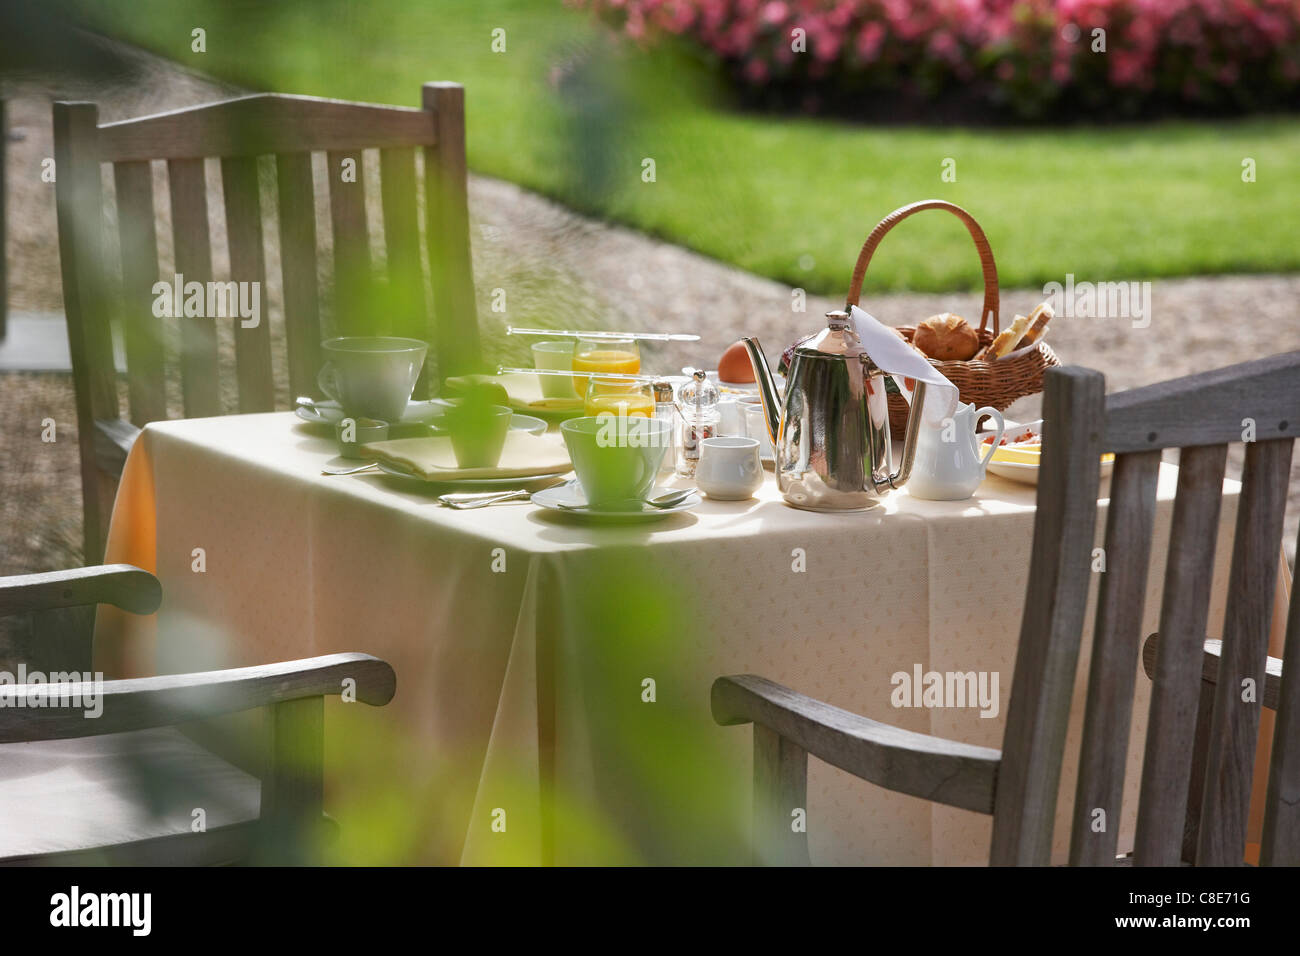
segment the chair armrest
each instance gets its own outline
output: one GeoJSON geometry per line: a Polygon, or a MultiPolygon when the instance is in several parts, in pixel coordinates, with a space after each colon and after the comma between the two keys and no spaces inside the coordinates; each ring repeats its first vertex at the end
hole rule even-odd
{"type": "Polygon", "coordinates": [[[128,564],[114,564],[35,574],[0,577],[0,617],[36,611],[101,604],[110,604],[134,614],[150,614],[157,610],[161,602],[161,586],[152,574],[128,564]]]}
{"type": "Polygon", "coordinates": [[[712,686],[712,710],[715,721],[724,726],[751,722],[762,725],[828,763],[884,788],[965,809],[992,814],[1000,751],[892,727],[810,698],[754,674],[719,677],[712,686]]]}
{"type": "Polygon", "coordinates": [[[115,477],[121,476],[128,455],[141,430],[129,422],[122,419],[108,420],[97,419],[94,423],[94,449],[97,466],[115,477]]]}
{"type": "Polygon", "coordinates": [[[355,699],[374,706],[383,706],[394,697],[396,680],[393,670],[385,661],[361,653],[343,653],[287,662],[232,669],[102,682],[98,687],[92,683],[0,685],[0,743],[77,738],[169,726],[298,699],[342,694],[345,680],[355,681],[355,699]],[[57,701],[49,703],[50,691],[57,691],[57,701]]]}
{"type": "MultiPolygon", "coordinates": [[[[1269,656],[1266,661],[1266,669],[1262,700],[1265,707],[1276,711],[1280,697],[1283,660],[1269,656]]],[[[1211,684],[1216,684],[1220,665],[1222,641],[1215,639],[1205,639],[1204,646],[1202,680],[1211,684]]],[[[1146,640],[1143,647],[1143,667],[1148,678],[1154,678],[1156,660],[1159,643],[1159,633],[1153,633],[1146,640]]]]}

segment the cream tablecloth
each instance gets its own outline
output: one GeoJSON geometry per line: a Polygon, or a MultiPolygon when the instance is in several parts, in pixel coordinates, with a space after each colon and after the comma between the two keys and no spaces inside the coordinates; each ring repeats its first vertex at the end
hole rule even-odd
{"type": "MultiPolygon", "coordinates": [[[[709,687],[716,675],[755,672],[873,719],[999,748],[1015,657],[1034,513],[1034,489],[990,477],[971,501],[941,504],[895,494],[874,512],[836,517],[783,506],[770,476],[756,501],[703,503],[696,511],[641,526],[594,526],[523,503],[461,513],[439,507],[428,489],[381,476],[322,477],[319,469],[336,449],[286,413],[158,423],[146,428],[129,459],[113,517],[109,558],[155,569],[164,586],[164,604],[153,620],[101,614],[97,647],[110,672],[149,673],[276,661],[353,649],[389,659],[398,673],[398,697],[381,712],[337,703],[328,710],[330,810],[380,860],[491,862],[720,861],[737,858],[749,823],[750,729],[715,727],[709,714],[709,687]],[[999,674],[998,716],[982,719],[975,709],[894,708],[890,675],[922,669],[999,674]]],[[[812,856],[819,863],[982,863],[988,854],[989,818],[881,791],[813,760],[808,807],[812,856]]],[[[1145,633],[1155,629],[1176,470],[1163,466],[1145,633]]],[[[1123,828],[1131,831],[1149,682],[1140,676],[1123,828]]],[[[1236,495],[1225,500],[1211,621],[1221,619],[1236,495]]],[[[1059,836],[1071,805],[1079,730],[1076,711],[1058,817],[1059,836]]]]}

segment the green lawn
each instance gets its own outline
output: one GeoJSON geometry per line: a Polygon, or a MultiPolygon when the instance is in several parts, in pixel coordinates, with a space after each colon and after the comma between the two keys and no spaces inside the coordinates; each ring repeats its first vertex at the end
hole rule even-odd
{"type": "MultiPolygon", "coordinates": [[[[452,79],[466,84],[470,163],[476,171],[514,181],[579,209],[623,222],[756,272],[818,292],[843,293],[859,245],[873,224],[894,207],[919,198],[944,197],[967,207],[987,229],[1005,286],[1038,285],[1069,273],[1095,281],[1199,273],[1296,270],[1300,265],[1300,120],[1266,118],[1219,124],[1173,123],[1137,127],[1024,130],[881,128],[740,114],[724,108],[699,61],[667,48],[647,55],[606,41],[588,15],[552,0],[84,0],[83,6],[101,27],[195,68],[253,87],[415,106],[422,80],[452,79]],[[190,33],[196,26],[207,29],[207,52],[190,52],[190,33]],[[588,63],[575,78],[557,85],[552,74],[573,63],[588,63]],[[1258,182],[1242,183],[1242,160],[1255,159],[1258,182]],[[957,182],[941,182],[942,162],[955,159],[957,182]],[[491,51],[493,29],[505,29],[506,53],[491,51]],[[656,182],[641,181],[645,158],[655,162],[656,182]]],[[[970,287],[978,282],[978,264],[961,225],[932,212],[891,234],[869,274],[868,288],[936,290],[970,287]]]]}

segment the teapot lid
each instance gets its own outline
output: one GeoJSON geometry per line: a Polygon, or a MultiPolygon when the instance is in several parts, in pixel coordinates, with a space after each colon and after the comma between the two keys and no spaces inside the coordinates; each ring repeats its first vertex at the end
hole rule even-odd
{"type": "Polygon", "coordinates": [[[841,310],[834,310],[826,313],[827,327],[800,345],[796,351],[804,354],[813,353],[829,356],[839,356],[848,359],[859,360],[867,354],[852,324],[849,313],[841,310]]]}

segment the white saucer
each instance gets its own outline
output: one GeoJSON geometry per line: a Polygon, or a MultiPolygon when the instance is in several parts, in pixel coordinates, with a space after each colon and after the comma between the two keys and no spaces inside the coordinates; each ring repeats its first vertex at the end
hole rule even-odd
{"type": "Polygon", "coordinates": [[[473,478],[448,478],[430,479],[405,471],[386,462],[374,462],[380,470],[390,476],[433,485],[459,485],[472,486],[485,485],[490,486],[521,485],[526,486],[532,483],[552,479],[570,470],[545,474],[509,477],[473,478]]]}
{"type": "MultiPolygon", "coordinates": [[[[295,409],[296,416],[303,421],[312,424],[323,424],[332,425],[338,423],[344,416],[338,401],[330,400],[315,401],[313,408],[299,405],[295,409]]],[[[446,404],[444,400],[435,399],[426,401],[416,400],[410,401],[400,421],[406,423],[426,424],[445,410],[446,404]]]]}
{"type": "MultiPolygon", "coordinates": [[[[314,403],[316,407],[296,406],[295,413],[300,420],[314,425],[334,425],[343,418],[342,409],[336,401],[325,400],[314,403]]],[[[447,404],[443,399],[424,401],[412,400],[400,420],[403,424],[427,424],[436,426],[436,421],[445,411],[447,404]]],[[[548,427],[546,422],[539,418],[514,412],[509,427],[538,435],[544,434],[548,427]]]]}
{"type": "Polygon", "coordinates": [[[648,505],[642,505],[641,510],[613,511],[602,510],[598,511],[586,507],[586,497],[577,483],[566,483],[536,492],[531,497],[531,501],[538,506],[561,513],[573,515],[598,522],[627,523],[658,520],[669,515],[689,510],[700,504],[702,498],[696,493],[689,494],[682,502],[667,508],[658,508],[648,505]]]}

